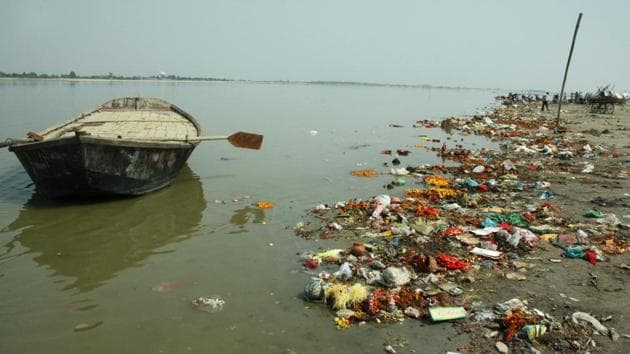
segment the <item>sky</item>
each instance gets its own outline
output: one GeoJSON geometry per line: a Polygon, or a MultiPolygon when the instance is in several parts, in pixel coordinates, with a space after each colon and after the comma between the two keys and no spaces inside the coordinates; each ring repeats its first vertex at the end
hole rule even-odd
{"type": "Polygon", "coordinates": [[[620,90],[630,90],[630,1],[573,1],[535,0],[521,1],[321,0],[181,0],[177,1],[141,0],[0,0],[0,71],[58,74],[73,71],[80,75],[113,74],[120,75],[155,75],[162,71],[173,75],[253,80],[342,81],[531,90],[559,91],[578,14],[583,13],[567,81],[567,90],[591,90],[610,83],[620,90]]]}

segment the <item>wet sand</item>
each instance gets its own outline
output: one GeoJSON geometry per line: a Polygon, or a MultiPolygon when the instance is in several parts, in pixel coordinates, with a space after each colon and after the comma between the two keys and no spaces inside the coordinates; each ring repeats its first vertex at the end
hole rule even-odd
{"type": "MultiPolygon", "coordinates": [[[[630,264],[630,252],[618,255],[611,255],[609,261],[598,263],[594,266],[583,260],[561,258],[562,250],[546,242],[539,242],[536,249],[525,262],[531,264],[526,272],[527,279],[519,282],[496,278],[481,279],[474,285],[482,294],[485,303],[495,303],[516,297],[529,300],[530,304],[558,318],[569,316],[575,311],[587,312],[598,318],[613,317],[608,321],[602,323],[606,326],[614,328],[621,334],[630,334],[630,289],[628,285],[630,270],[619,268],[619,264],[630,264]],[[548,259],[562,259],[562,263],[553,263],[548,259]]],[[[582,214],[594,208],[605,213],[615,213],[623,223],[630,224],[630,219],[622,216],[630,214],[630,155],[630,107],[616,106],[614,114],[590,114],[588,106],[571,104],[562,107],[562,124],[567,130],[564,136],[568,139],[584,139],[594,148],[599,145],[621,148],[622,157],[602,156],[589,160],[594,166],[593,173],[575,173],[559,171],[555,168],[543,170],[538,179],[549,181],[555,196],[551,201],[562,208],[561,216],[578,223],[589,222],[582,214]]],[[[603,336],[593,336],[598,346],[589,348],[590,352],[613,353],[626,353],[630,344],[630,339],[623,336],[615,342],[603,336]]],[[[552,118],[556,117],[557,107],[550,104],[550,113],[545,112],[544,116],[552,118]]],[[[621,229],[616,232],[626,240],[630,240],[630,231],[621,229]]],[[[533,104],[532,109],[538,110],[538,106],[533,104]]]]}
{"type": "MultiPolygon", "coordinates": [[[[622,264],[630,264],[630,252],[616,255],[607,255],[609,259],[594,266],[584,260],[562,258],[563,250],[547,242],[538,242],[536,247],[524,260],[528,265],[520,271],[528,278],[520,281],[507,280],[498,273],[483,273],[471,286],[473,292],[478,292],[480,301],[486,304],[496,304],[515,297],[528,301],[530,305],[559,319],[565,318],[577,311],[589,313],[599,319],[610,319],[601,323],[623,335],[615,341],[603,336],[592,336],[596,345],[579,350],[570,346],[567,337],[558,336],[547,338],[548,343],[533,346],[539,350],[551,347],[564,347],[565,352],[577,352],[626,353],[630,340],[626,335],[630,334],[630,289],[628,285],[630,270],[618,267],[622,264]],[[553,263],[550,259],[561,260],[561,263],[553,263]]],[[[581,141],[582,146],[588,144],[596,151],[596,146],[603,146],[607,152],[619,148],[622,156],[617,157],[607,154],[589,159],[577,158],[566,161],[549,160],[536,154],[530,156],[506,150],[504,156],[522,162],[542,162],[544,168],[530,177],[536,180],[551,182],[550,190],[555,194],[549,201],[561,207],[560,215],[567,220],[567,224],[592,223],[583,215],[590,209],[616,214],[622,223],[630,224],[630,107],[616,105],[614,114],[591,114],[588,106],[569,104],[562,107],[561,116],[561,126],[567,128],[564,137],[567,141],[581,141]],[[584,162],[592,163],[594,168],[592,173],[583,173],[584,162]]],[[[489,329],[475,328],[472,336],[476,337],[466,351],[495,352],[494,345],[496,338],[488,339],[482,336],[489,329]]],[[[539,102],[526,105],[518,105],[514,111],[554,120],[557,113],[557,104],[550,105],[550,111],[540,112],[539,102]]],[[[519,193],[508,205],[540,202],[535,194],[519,193]]],[[[630,241],[630,230],[619,228],[616,232],[618,238],[630,241]]],[[[511,347],[511,352],[530,352],[527,345],[511,347]]]]}

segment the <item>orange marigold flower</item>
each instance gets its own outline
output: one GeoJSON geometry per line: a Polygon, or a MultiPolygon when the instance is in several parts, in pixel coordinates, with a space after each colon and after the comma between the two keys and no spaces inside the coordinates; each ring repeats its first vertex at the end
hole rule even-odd
{"type": "Polygon", "coordinates": [[[426,193],[430,196],[434,196],[438,198],[438,199],[442,199],[457,196],[458,192],[457,190],[452,188],[436,187],[432,187],[428,189],[426,193]]]}
{"type": "Polygon", "coordinates": [[[446,186],[450,184],[450,180],[444,177],[435,175],[431,175],[433,176],[425,176],[424,181],[428,184],[430,184],[436,186],[446,186]]]}
{"type": "Polygon", "coordinates": [[[256,203],[257,208],[266,209],[274,208],[275,206],[274,204],[262,201],[260,201],[256,203]]]}
{"type": "Polygon", "coordinates": [[[416,211],[416,215],[420,217],[432,218],[436,218],[439,217],[439,211],[435,208],[427,206],[422,205],[418,206],[418,207],[416,211]]]}
{"type": "Polygon", "coordinates": [[[351,172],[351,173],[353,176],[362,177],[376,177],[378,174],[376,170],[371,168],[367,168],[369,169],[356,170],[351,172]]]}
{"type": "Polygon", "coordinates": [[[420,189],[407,189],[409,190],[405,190],[404,195],[407,199],[408,198],[420,199],[424,197],[425,191],[420,189]]]}

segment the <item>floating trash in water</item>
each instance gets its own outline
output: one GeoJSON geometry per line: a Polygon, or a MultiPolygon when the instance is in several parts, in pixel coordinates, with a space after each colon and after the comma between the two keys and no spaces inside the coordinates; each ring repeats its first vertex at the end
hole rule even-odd
{"type": "Polygon", "coordinates": [[[193,306],[198,310],[207,312],[211,313],[218,312],[222,310],[225,304],[224,300],[217,296],[211,297],[198,297],[193,300],[192,301],[193,306]]]}
{"type": "Polygon", "coordinates": [[[95,328],[98,327],[104,323],[103,321],[97,321],[99,322],[89,323],[81,323],[75,326],[74,329],[75,332],[80,332],[90,330],[95,328]]]}
{"type": "Polygon", "coordinates": [[[270,209],[275,207],[276,206],[272,203],[261,201],[260,201],[256,203],[256,206],[261,209],[270,209]]]}
{"type": "Polygon", "coordinates": [[[351,171],[351,175],[358,177],[375,177],[379,174],[378,173],[375,169],[371,168],[368,168],[366,169],[351,171]]]}
{"type": "Polygon", "coordinates": [[[155,285],[151,288],[152,291],[160,293],[168,292],[176,289],[181,287],[183,285],[179,282],[175,281],[171,281],[167,282],[163,282],[155,285]]]}

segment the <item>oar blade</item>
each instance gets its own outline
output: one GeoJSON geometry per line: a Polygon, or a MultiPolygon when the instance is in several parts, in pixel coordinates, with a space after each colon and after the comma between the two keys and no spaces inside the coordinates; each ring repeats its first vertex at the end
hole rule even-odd
{"type": "Polygon", "coordinates": [[[244,132],[238,132],[233,134],[228,137],[228,141],[235,147],[251,149],[259,150],[261,148],[263,140],[263,135],[258,134],[254,133],[244,132]]]}

